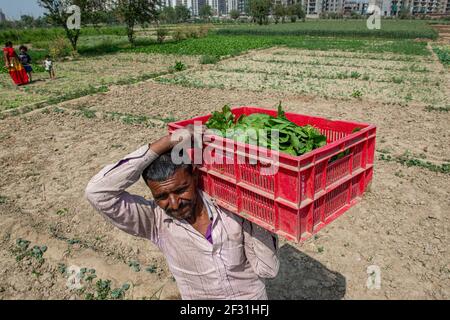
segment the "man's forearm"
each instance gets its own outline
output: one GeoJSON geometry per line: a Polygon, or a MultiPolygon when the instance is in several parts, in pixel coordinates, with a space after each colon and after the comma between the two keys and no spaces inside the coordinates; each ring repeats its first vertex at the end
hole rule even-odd
{"type": "Polygon", "coordinates": [[[168,135],[161,138],[153,143],[149,144],[149,148],[154,152],[159,155],[163,154],[169,151],[173,148],[174,144],[171,140],[171,137],[172,136],[168,135]]]}
{"type": "Polygon", "coordinates": [[[154,161],[158,156],[147,144],[116,163],[107,166],[91,179],[86,189],[86,197],[96,210],[104,215],[113,225],[130,234],[150,239],[156,243],[158,238],[158,223],[151,204],[141,196],[129,194],[126,189],[138,181],[144,169],[154,161]]]}

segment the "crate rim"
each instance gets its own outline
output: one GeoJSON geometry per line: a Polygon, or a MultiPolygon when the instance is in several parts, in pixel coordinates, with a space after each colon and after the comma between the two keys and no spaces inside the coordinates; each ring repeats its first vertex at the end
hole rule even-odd
{"type": "MultiPolygon", "coordinates": [[[[296,161],[301,161],[307,159],[325,151],[331,149],[352,139],[362,134],[377,128],[374,124],[344,120],[330,119],[322,117],[286,112],[286,116],[291,115],[297,115],[328,120],[329,121],[337,121],[345,123],[364,126],[365,127],[356,132],[351,133],[344,137],[336,140],[312,151],[299,156],[293,156],[279,151],[236,141],[216,135],[207,135],[216,139],[214,141],[233,142],[233,146],[243,147],[243,150],[252,148],[263,151],[263,156],[269,154],[268,151],[277,154],[281,157],[296,161]]],[[[169,123],[168,126],[170,131],[172,132],[171,127],[176,127],[176,129],[184,128],[178,123],[190,120],[194,121],[200,118],[211,117],[212,113],[209,114],[188,119],[169,123]]],[[[274,109],[270,109],[253,106],[242,106],[231,108],[231,111],[239,110],[248,108],[261,109],[269,111],[275,111],[274,109]]],[[[371,137],[370,136],[363,139],[364,140],[371,137]]],[[[258,152],[256,156],[260,156],[258,152]]],[[[341,152],[339,151],[335,153],[341,152]]]]}

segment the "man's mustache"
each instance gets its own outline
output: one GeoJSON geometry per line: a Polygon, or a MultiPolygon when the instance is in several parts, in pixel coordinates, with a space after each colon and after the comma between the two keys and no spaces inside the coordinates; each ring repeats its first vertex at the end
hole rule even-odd
{"type": "Polygon", "coordinates": [[[188,200],[182,200],[178,208],[179,209],[174,210],[170,209],[170,208],[166,210],[166,213],[170,215],[173,215],[178,212],[191,205],[192,203],[192,201],[188,200]]]}

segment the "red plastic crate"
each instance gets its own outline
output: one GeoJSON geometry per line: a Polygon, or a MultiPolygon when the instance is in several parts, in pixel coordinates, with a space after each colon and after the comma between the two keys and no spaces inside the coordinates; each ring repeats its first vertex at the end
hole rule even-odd
{"type": "MultiPolygon", "coordinates": [[[[212,143],[217,150],[223,150],[223,164],[209,164],[201,166],[200,188],[216,199],[219,205],[259,225],[292,241],[300,242],[306,239],[334,220],[356,203],[360,199],[372,179],[376,133],[376,127],[370,124],[333,120],[290,113],[286,113],[286,118],[299,125],[312,125],[327,137],[327,145],[301,156],[292,156],[279,152],[279,171],[273,175],[259,175],[260,167],[265,164],[251,159],[259,147],[240,143],[217,136],[211,136],[211,142],[204,142],[204,148],[212,143]],[[332,157],[346,150],[351,150],[345,157],[332,161],[332,157]],[[238,157],[246,158],[245,165],[237,162],[238,157]],[[356,128],[361,128],[356,132],[352,132],[356,128]],[[230,163],[226,162],[227,157],[230,163]]],[[[239,107],[231,110],[238,117],[243,114],[265,113],[276,117],[278,111],[251,107],[239,107]]],[[[205,123],[211,115],[208,115],[168,124],[170,132],[198,121],[205,123]]],[[[269,153],[274,151],[259,148],[269,153]]]]}

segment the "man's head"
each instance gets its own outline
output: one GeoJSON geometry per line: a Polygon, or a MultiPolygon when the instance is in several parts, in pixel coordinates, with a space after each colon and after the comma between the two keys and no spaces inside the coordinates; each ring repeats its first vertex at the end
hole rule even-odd
{"type": "Polygon", "coordinates": [[[19,49],[21,52],[27,52],[28,50],[26,46],[22,45],[21,45],[19,49]]]}
{"type": "Polygon", "coordinates": [[[197,203],[197,171],[192,165],[188,164],[177,165],[172,162],[171,157],[171,152],[163,154],[150,164],[144,171],[142,175],[144,180],[151,191],[158,206],[165,210],[168,215],[179,220],[191,218],[195,216],[195,211],[197,203]]]}
{"type": "Polygon", "coordinates": [[[7,41],[5,44],[5,47],[8,48],[12,48],[13,47],[13,43],[11,41],[7,41]]]}

